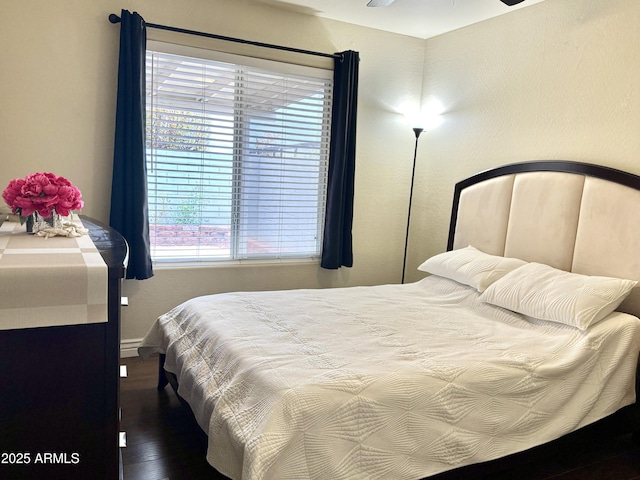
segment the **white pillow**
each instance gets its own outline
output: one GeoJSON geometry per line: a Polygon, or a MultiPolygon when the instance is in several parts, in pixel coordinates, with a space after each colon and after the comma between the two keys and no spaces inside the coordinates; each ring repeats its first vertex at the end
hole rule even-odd
{"type": "Polygon", "coordinates": [[[583,330],[601,320],[616,309],[637,283],[636,281],[598,276],[590,276],[567,272],[540,263],[529,263],[509,273],[490,286],[480,297],[482,301],[539,319],[558,322],[576,327],[583,330]]]}
{"type": "Polygon", "coordinates": [[[418,267],[419,270],[450,279],[474,287],[481,293],[491,284],[515,269],[526,264],[523,260],[492,255],[482,252],[471,246],[442,253],[430,258],[418,267]]]}

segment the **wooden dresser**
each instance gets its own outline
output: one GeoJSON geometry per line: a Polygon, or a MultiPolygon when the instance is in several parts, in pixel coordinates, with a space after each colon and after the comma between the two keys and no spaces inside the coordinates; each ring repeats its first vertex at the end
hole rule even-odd
{"type": "MultiPolygon", "coordinates": [[[[124,238],[113,229],[89,218],[82,217],[82,221],[107,266],[108,275],[107,312],[108,318],[106,322],[18,329],[0,330],[0,479],[121,479],[119,440],[120,310],[121,286],[128,249],[124,238]]],[[[0,289],[3,283],[10,280],[0,278],[0,289]]],[[[59,281],[64,282],[63,274],[59,281]]]]}

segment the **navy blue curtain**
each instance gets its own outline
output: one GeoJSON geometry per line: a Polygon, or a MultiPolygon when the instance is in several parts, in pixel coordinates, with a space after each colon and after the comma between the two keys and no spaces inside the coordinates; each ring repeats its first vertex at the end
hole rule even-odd
{"type": "Polygon", "coordinates": [[[354,51],[344,51],[335,59],[334,74],[334,99],[333,103],[328,178],[327,197],[321,266],[328,269],[336,269],[342,266],[351,267],[353,263],[352,234],[355,162],[357,102],[359,61],[359,53],[354,51]]]}
{"type": "Polygon", "coordinates": [[[147,279],[153,276],[149,237],[145,144],[145,78],[146,32],[145,22],[139,14],[122,9],[121,19],[115,142],[111,198],[110,225],[124,236],[129,246],[129,259],[125,278],[147,279]]]}

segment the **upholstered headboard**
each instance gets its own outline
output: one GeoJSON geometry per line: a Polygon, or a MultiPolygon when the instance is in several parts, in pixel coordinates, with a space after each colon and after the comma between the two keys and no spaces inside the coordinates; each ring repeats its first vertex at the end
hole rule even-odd
{"type": "MultiPolygon", "coordinates": [[[[487,253],[542,263],[564,270],[589,275],[597,275],[640,280],[640,177],[623,171],[591,164],[561,161],[540,161],[513,164],[482,172],[458,183],[455,188],[448,244],[448,250],[465,247],[471,245],[487,253]]],[[[640,287],[636,287],[618,310],[640,316],[640,287]]]]}

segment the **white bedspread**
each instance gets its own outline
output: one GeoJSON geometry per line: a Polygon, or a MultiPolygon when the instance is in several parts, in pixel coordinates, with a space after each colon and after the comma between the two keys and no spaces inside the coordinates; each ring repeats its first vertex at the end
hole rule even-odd
{"type": "Polygon", "coordinates": [[[433,275],[413,284],[333,289],[220,294],[192,299],[159,318],[144,340],[139,353],[166,352],[166,368],[178,375],[181,395],[190,403],[199,423],[209,436],[208,461],[223,474],[235,479],[357,479],[361,478],[416,479],[464,465],[492,459],[546,442],[601,418],[634,401],[635,368],[640,346],[640,320],[617,312],[585,332],[558,324],[534,320],[479,302],[476,290],[433,275]]]}

